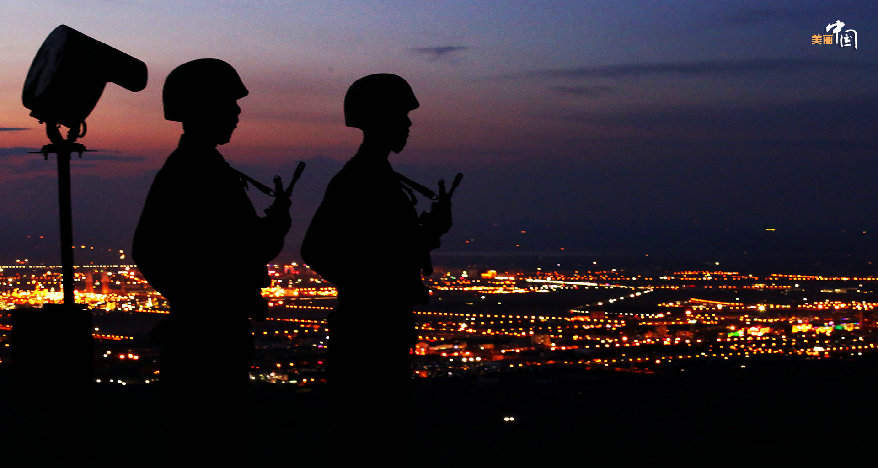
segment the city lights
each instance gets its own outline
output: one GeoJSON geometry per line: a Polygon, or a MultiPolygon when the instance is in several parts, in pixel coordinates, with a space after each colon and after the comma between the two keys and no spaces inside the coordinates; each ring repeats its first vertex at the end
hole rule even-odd
{"type": "MultiPolygon", "coordinates": [[[[488,374],[551,366],[586,372],[593,369],[627,372],[683,371],[682,363],[758,359],[771,356],[799,359],[855,358],[876,351],[874,314],[878,298],[872,287],[876,278],[773,274],[763,277],[731,271],[681,271],[656,275],[642,275],[622,270],[504,272],[471,268],[459,272],[447,271],[426,282],[432,293],[431,304],[414,310],[416,344],[413,350],[413,378],[428,378],[488,374]]],[[[325,354],[330,345],[326,315],[336,307],[337,291],[305,266],[271,266],[272,285],[262,291],[269,306],[269,317],[252,325],[257,355],[250,372],[253,382],[306,386],[325,382],[325,354]]],[[[150,287],[133,265],[103,265],[76,268],[76,299],[91,309],[96,321],[92,336],[102,346],[96,352],[97,381],[128,385],[160,381],[156,346],[148,337],[150,329],[169,311],[167,301],[150,287]]],[[[48,266],[14,265],[0,269],[0,340],[8,351],[12,309],[61,302],[59,268],[48,266]]],[[[374,316],[375,324],[363,333],[381,333],[388,317],[374,316]]],[[[394,294],[391,284],[376,292],[379,296],[394,294]]],[[[377,342],[383,338],[377,334],[368,338],[377,342]]],[[[207,327],[193,333],[209,333],[207,327]]]]}

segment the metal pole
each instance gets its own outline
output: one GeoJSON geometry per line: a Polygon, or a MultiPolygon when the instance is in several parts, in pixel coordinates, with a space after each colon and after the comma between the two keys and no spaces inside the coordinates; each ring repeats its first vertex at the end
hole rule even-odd
{"type": "Polygon", "coordinates": [[[74,288],[74,271],[72,221],[72,212],[70,178],[70,165],[71,153],[67,144],[61,144],[58,149],[57,156],[57,162],[59,191],[58,196],[59,202],[61,251],[63,300],[65,305],[71,305],[75,303],[74,288]]]}
{"type": "Polygon", "coordinates": [[[58,190],[60,229],[63,303],[67,306],[73,306],[75,302],[74,287],[75,282],[74,269],[72,223],[72,210],[70,180],[70,165],[71,155],[74,150],[81,152],[85,150],[83,146],[75,143],[79,133],[79,129],[70,129],[66,139],[62,137],[58,125],[53,122],[46,122],[46,131],[51,143],[43,148],[42,152],[46,158],[50,152],[57,155],[58,190]]]}

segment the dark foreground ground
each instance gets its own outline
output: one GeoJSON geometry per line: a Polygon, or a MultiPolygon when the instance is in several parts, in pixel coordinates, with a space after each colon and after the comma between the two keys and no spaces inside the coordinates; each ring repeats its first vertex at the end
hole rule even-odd
{"type": "MultiPolygon", "coordinates": [[[[854,361],[753,361],[731,362],[663,374],[601,373],[578,370],[541,369],[486,379],[418,380],[415,397],[415,456],[418,467],[683,466],[874,466],[878,456],[875,446],[878,409],[878,358],[869,357],[854,361]]],[[[319,385],[306,390],[282,386],[254,386],[255,421],[252,429],[257,445],[252,466],[325,467],[329,459],[327,406],[325,388],[319,385]]],[[[162,444],[156,386],[100,386],[95,389],[88,452],[93,467],[165,467],[161,462],[162,444]]],[[[49,455],[56,444],[48,440],[30,440],[8,415],[16,406],[10,399],[8,377],[0,380],[0,422],[4,430],[0,446],[0,466],[65,466],[49,455]],[[31,453],[27,459],[12,454],[31,453]]]]}

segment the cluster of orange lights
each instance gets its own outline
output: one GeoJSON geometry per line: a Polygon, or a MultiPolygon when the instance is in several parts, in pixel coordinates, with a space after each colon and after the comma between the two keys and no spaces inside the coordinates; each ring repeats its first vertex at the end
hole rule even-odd
{"type": "MultiPolygon", "coordinates": [[[[652,279],[611,270],[569,275],[544,271],[529,275],[502,273],[491,270],[470,277],[445,275],[427,283],[437,291],[453,291],[478,295],[545,292],[582,286],[589,282],[603,282],[597,287],[626,289],[622,295],[564,313],[540,314],[440,312],[416,311],[421,343],[412,351],[415,356],[441,357],[456,366],[467,368],[493,365],[502,360],[502,366],[521,367],[555,364],[646,369],[652,366],[695,359],[733,359],[768,354],[822,357],[875,351],[877,345],[856,340],[869,326],[868,314],[859,313],[838,326],[814,316],[821,310],[825,317],[849,317],[836,311],[871,311],[878,307],[876,302],[836,301],[808,302],[796,304],[749,303],[690,297],[700,293],[675,294],[686,299],[674,302],[651,303],[650,309],[624,307],[618,313],[608,306],[622,300],[639,301],[638,297],[658,288],[681,290],[692,286],[678,284],[624,285],[630,281],[643,281],[652,279]],[[809,311],[795,317],[791,310],[809,311]],[[539,356],[547,350],[558,354],[539,356]],[[473,343],[492,344],[476,348],[473,343]]],[[[798,289],[791,282],[820,281],[873,281],[877,278],[868,278],[792,275],[772,275],[762,278],[725,271],[681,271],[655,279],[656,283],[663,281],[700,281],[698,289],[798,289]],[[753,282],[738,286],[726,284],[703,284],[709,281],[753,282]],[[781,287],[775,283],[791,283],[781,287]]],[[[302,282],[302,287],[278,279],[273,287],[262,290],[271,308],[282,315],[284,310],[321,313],[332,310],[337,290],[319,281],[302,282]],[[325,299],[327,305],[315,305],[325,299]]],[[[116,279],[141,287],[108,294],[77,292],[78,300],[105,305],[106,310],[131,310],[135,312],[168,313],[166,300],[150,289],[135,268],[117,271],[116,279]]],[[[31,283],[32,290],[15,289],[10,282],[0,296],[3,306],[61,302],[58,273],[49,271],[31,283]]],[[[278,330],[262,329],[254,334],[265,339],[293,339],[302,333],[309,337],[325,331],[326,320],[273,317],[267,319],[278,330]]],[[[269,381],[307,383],[309,378],[292,379],[288,364],[259,377],[269,381]]],[[[94,339],[123,342],[134,337],[94,332],[94,339]]],[[[137,353],[126,352],[112,355],[119,360],[139,360],[137,353]]],[[[0,330],[10,330],[12,326],[0,323],[0,330]]],[[[429,373],[418,369],[414,374],[424,376],[429,373]]]]}

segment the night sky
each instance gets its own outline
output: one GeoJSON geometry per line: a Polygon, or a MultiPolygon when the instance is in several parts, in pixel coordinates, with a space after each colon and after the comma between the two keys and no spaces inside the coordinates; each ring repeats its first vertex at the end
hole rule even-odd
{"type": "MultiPolygon", "coordinates": [[[[214,56],[235,65],[251,94],[241,101],[241,122],[230,144],[219,148],[232,165],[267,183],[276,172],[287,179],[300,159],[310,164],[293,196],[293,224],[281,262],[296,260],[303,233],[330,177],[355,152],[361,134],[343,125],[342,100],[349,83],[368,73],[394,72],[408,79],[420,101],[407,148],[391,160],[398,170],[426,184],[464,172],[455,200],[455,224],[441,252],[496,256],[516,253],[584,257],[614,255],[689,258],[696,262],[730,262],[800,255],[826,266],[837,264],[878,272],[878,219],[874,201],[878,178],[877,6],[871,2],[786,1],[433,2],[414,8],[410,2],[134,1],[7,1],[0,12],[0,196],[0,265],[28,257],[32,263],[59,263],[56,164],[29,153],[47,142],[44,131],[21,104],[22,84],[33,57],[45,37],[59,24],[67,25],[145,61],[150,71],[147,89],[135,94],[110,84],[89,120],[84,144],[95,151],[73,162],[74,242],[102,252],[127,250],[150,182],[179,137],[180,124],[162,120],[161,87],[168,71],[187,60],[214,56]],[[858,33],[858,48],[812,43],[837,19],[858,33]]],[[[77,248],[77,262],[103,258],[95,252],[77,248]]],[[[271,201],[255,190],[250,193],[259,211],[271,201]]],[[[196,211],[202,201],[196,193],[186,202],[196,211]]]]}

